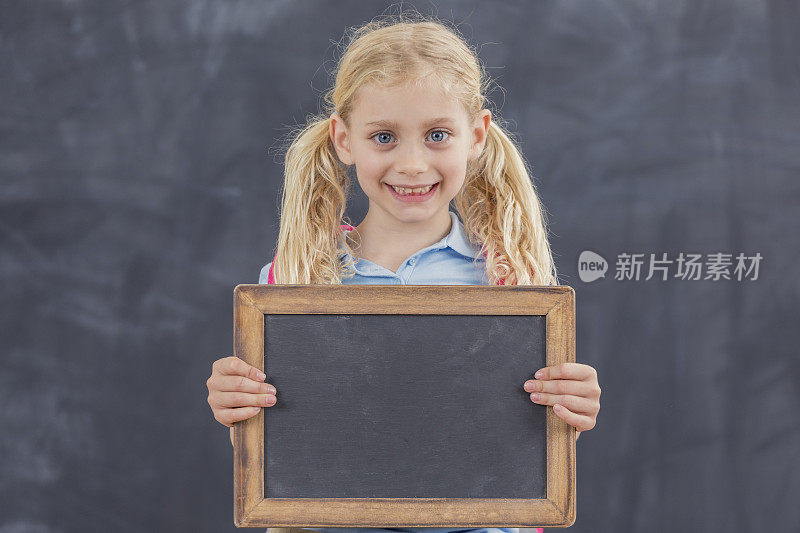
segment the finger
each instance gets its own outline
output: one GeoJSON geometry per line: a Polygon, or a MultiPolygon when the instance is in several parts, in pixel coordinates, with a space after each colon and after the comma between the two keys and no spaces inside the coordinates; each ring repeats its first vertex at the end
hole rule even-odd
{"type": "Polygon", "coordinates": [[[229,427],[233,425],[233,423],[248,419],[258,414],[262,409],[258,407],[241,407],[243,408],[229,409],[225,409],[220,411],[216,418],[221,423],[229,427]]]}
{"type": "Polygon", "coordinates": [[[529,380],[523,383],[523,389],[527,392],[540,392],[563,395],[568,394],[590,398],[599,398],[600,394],[599,388],[591,381],[565,380],[529,380]]]}
{"type": "Polygon", "coordinates": [[[596,400],[588,399],[583,397],[570,395],[558,395],[543,393],[533,393],[529,396],[532,402],[543,405],[554,405],[559,404],[566,407],[575,412],[588,415],[596,415],[599,410],[596,400]]]}
{"type": "Polygon", "coordinates": [[[266,377],[263,372],[239,358],[235,356],[229,356],[218,361],[219,365],[218,368],[221,375],[239,375],[247,377],[255,381],[263,381],[266,377]]]}
{"type": "Polygon", "coordinates": [[[554,407],[554,412],[569,424],[577,429],[577,430],[584,431],[592,429],[595,425],[594,419],[588,416],[572,412],[571,410],[560,404],[556,404],[554,407]]]}
{"type": "Polygon", "coordinates": [[[249,406],[269,407],[275,404],[277,400],[276,395],[270,394],[254,394],[239,392],[216,391],[213,395],[210,395],[212,406],[216,408],[235,408],[249,406]]]}
{"type": "Polygon", "coordinates": [[[233,376],[223,375],[217,377],[214,381],[214,389],[220,391],[230,392],[234,391],[251,393],[268,394],[276,394],[276,388],[271,384],[267,382],[254,381],[244,376],[233,376]]]}
{"type": "Polygon", "coordinates": [[[534,375],[535,379],[544,379],[542,380],[559,379],[588,380],[595,376],[595,372],[594,368],[588,365],[577,363],[568,362],[553,366],[545,367],[537,371],[534,375]]]}

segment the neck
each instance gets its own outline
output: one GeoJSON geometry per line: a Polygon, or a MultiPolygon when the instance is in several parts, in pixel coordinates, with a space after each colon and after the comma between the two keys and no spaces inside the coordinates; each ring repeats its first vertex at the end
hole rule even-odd
{"type": "Polygon", "coordinates": [[[414,253],[441,240],[452,230],[449,209],[444,209],[428,219],[412,222],[403,222],[388,216],[376,216],[371,210],[351,234],[355,243],[354,250],[358,257],[380,264],[388,264],[399,263],[414,253]]]}

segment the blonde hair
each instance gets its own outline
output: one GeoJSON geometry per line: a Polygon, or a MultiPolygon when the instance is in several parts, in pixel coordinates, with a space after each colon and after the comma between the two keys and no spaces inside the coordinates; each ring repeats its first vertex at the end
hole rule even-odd
{"type": "MultiPolygon", "coordinates": [[[[285,155],[285,179],[282,192],[279,236],[273,266],[274,282],[288,284],[339,284],[343,278],[353,275],[351,261],[344,263],[340,245],[354,257],[353,251],[346,239],[342,239],[340,225],[345,219],[345,209],[351,185],[346,166],[339,160],[329,135],[330,115],[335,111],[348,126],[358,89],[367,84],[390,86],[417,82],[426,76],[434,76],[447,93],[462,104],[471,122],[475,121],[485,103],[489,82],[479,59],[454,29],[429,18],[414,20],[402,15],[379,17],[353,31],[344,53],[338,63],[333,86],[325,93],[323,110],[292,134],[292,141],[285,155]]],[[[470,241],[481,246],[481,253],[486,255],[486,273],[490,284],[558,285],[557,274],[547,236],[546,216],[530,177],[527,165],[511,134],[496,122],[493,114],[482,154],[468,165],[464,185],[453,201],[470,241]]]]}

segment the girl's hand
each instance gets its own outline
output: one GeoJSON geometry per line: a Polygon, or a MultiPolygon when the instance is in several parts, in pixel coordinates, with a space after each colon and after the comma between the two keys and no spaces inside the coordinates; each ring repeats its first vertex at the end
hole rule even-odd
{"type": "Polygon", "coordinates": [[[230,427],[231,442],[233,443],[233,423],[250,418],[260,412],[261,407],[269,407],[275,404],[277,400],[275,387],[268,383],[261,383],[267,377],[259,370],[234,355],[216,360],[212,365],[212,373],[207,382],[207,387],[209,391],[208,402],[211,407],[216,420],[226,426],[230,427]]]}
{"type": "Polygon", "coordinates": [[[563,363],[556,366],[542,368],[535,373],[535,379],[526,381],[523,386],[524,390],[531,393],[530,398],[535,403],[554,406],[554,412],[569,424],[577,429],[576,440],[581,431],[586,431],[594,428],[600,407],[599,400],[601,390],[599,386],[595,369],[587,365],[576,363],[563,363]]]}

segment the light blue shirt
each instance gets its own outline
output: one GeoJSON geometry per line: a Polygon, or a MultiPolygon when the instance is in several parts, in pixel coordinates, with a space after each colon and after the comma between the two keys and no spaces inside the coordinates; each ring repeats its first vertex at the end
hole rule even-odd
{"type": "MultiPolygon", "coordinates": [[[[342,279],[342,284],[419,285],[437,285],[442,284],[465,285],[488,285],[488,279],[485,272],[485,259],[480,250],[480,245],[471,243],[468,239],[462,223],[455,212],[450,211],[451,225],[449,233],[439,241],[414,253],[403,261],[396,272],[361,257],[354,265],[354,276],[342,279]]],[[[261,269],[258,283],[266,285],[271,261],[261,269]]],[[[341,242],[339,248],[345,255],[344,259],[350,260],[352,256],[345,252],[341,242]]]]}
{"type": "MultiPolygon", "coordinates": [[[[354,266],[355,274],[351,277],[342,279],[342,284],[419,285],[451,284],[456,285],[488,285],[488,279],[485,273],[485,258],[480,252],[480,246],[472,243],[468,240],[462,223],[455,212],[450,211],[451,225],[449,233],[439,241],[416,252],[404,260],[396,272],[365,259],[359,259],[354,266]]],[[[316,528],[303,528],[328,533],[387,533],[391,531],[407,533],[451,533],[460,532],[483,533],[518,533],[520,528],[316,528]]],[[[259,283],[266,285],[271,261],[260,270],[259,283]]],[[[352,256],[344,250],[340,242],[340,249],[348,261],[352,256]]]]}

